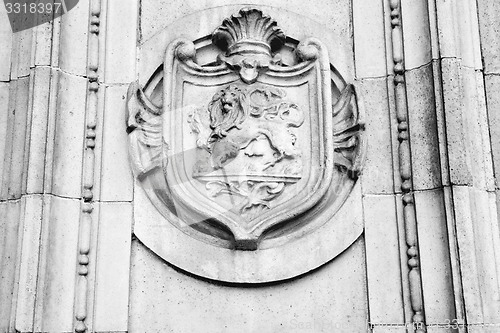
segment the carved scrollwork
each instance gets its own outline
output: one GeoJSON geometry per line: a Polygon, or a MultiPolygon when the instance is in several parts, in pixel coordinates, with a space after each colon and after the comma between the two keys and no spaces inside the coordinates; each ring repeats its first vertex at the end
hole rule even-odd
{"type": "Polygon", "coordinates": [[[130,149],[131,159],[135,169],[138,174],[138,177],[142,177],[154,168],[161,166],[161,160],[163,153],[162,130],[162,117],[163,109],[153,104],[147,97],[137,82],[133,82],[129,87],[127,94],[127,131],[130,137],[130,149]]]}
{"type": "Polygon", "coordinates": [[[332,114],[334,121],[333,125],[334,131],[333,135],[334,139],[335,165],[343,171],[346,171],[349,177],[356,179],[361,169],[362,159],[362,152],[361,135],[364,128],[364,124],[359,118],[359,112],[357,106],[356,94],[353,85],[347,85],[342,92],[337,102],[333,108],[332,114]]]}

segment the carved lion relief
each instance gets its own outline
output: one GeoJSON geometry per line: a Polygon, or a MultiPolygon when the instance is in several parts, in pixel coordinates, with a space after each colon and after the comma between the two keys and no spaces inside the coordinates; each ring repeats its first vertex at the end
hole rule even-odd
{"type": "Polygon", "coordinates": [[[287,37],[272,18],[253,8],[245,8],[222,22],[208,39],[193,42],[182,38],[172,41],[167,49],[163,66],[143,90],[136,81],[130,85],[127,102],[130,154],[133,170],[139,185],[162,216],[159,229],[141,228],[140,218],[135,232],[142,241],[166,260],[188,271],[205,277],[234,282],[260,282],[289,278],[307,271],[331,259],[353,242],[355,238],[332,245],[333,252],[327,249],[321,259],[302,259],[304,267],[292,268],[277,274],[276,268],[287,263],[266,263],[288,246],[307,251],[316,237],[316,246],[325,241],[359,236],[359,226],[343,235],[340,230],[349,230],[349,219],[337,214],[355,185],[362,159],[362,126],[354,86],[344,83],[341,77],[332,70],[326,48],[318,39],[311,38],[298,43],[287,37]],[[198,55],[207,47],[216,51],[213,61],[207,63],[205,56],[198,55]],[[327,224],[334,225],[332,230],[323,235],[327,224]],[[219,261],[230,260],[234,266],[219,261]],[[236,267],[244,268],[247,272],[238,271],[236,267]]]}

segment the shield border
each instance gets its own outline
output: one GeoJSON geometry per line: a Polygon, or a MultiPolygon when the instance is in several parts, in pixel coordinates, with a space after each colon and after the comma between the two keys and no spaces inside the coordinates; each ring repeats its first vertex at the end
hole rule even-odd
{"type": "MultiPolygon", "coordinates": [[[[314,38],[310,38],[298,45],[297,53],[305,60],[295,66],[287,67],[282,67],[275,65],[270,65],[266,75],[271,78],[290,78],[297,77],[307,71],[317,70],[317,105],[319,109],[321,126],[323,131],[320,151],[324,152],[324,163],[321,168],[320,174],[314,182],[311,196],[307,194],[281,204],[265,213],[263,218],[248,232],[237,224],[237,215],[230,212],[226,215],[219,214],[218,221],[228,228],[234,236],[237,249],[257,249],[261,235],[274,226],[299,215],[303,214],[315,205],[327,192],[332,180],[333,170],[333,150],[332,139],[333,133],[331,111],[332,100],[330,68],[326,47],[318,40],[314,38]]],[[[193,42],[180,38],[171,43],[167,49],[164,64],[164,89],[163,93],[164,103],[164,123],[169,124],[164,130],[164,137],[168,137],[167,141],[175,139],[175,128],[177,124],[175,111],[177,106],[174,101],[180,92],[175,91],[178,70],[178,66],[195,77],[210,78],[218,78],[231,75],[231,71],[224,65],[212,67],[202,67],[196,64],[194,60],[196,53],[193,42]]],[[[214,216],[219,212],[206,204],[200,209],[190,203],[188,194],[177,192],[180,205],[191,209],[202,217],[206,210],[211,210],[214,216]]],[[[176,173],[174,169],[168,166],[174,164],[169,162],[166,168],[166,178],[169,172],[176,173]]]]}

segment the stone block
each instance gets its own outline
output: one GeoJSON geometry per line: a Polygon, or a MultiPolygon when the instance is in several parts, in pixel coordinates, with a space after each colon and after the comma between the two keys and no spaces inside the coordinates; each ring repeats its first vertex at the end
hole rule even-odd
{"type": "Polygon", "coordinates": [[[422,280],[424,308],[427,323],[443,323],[452,318],[456,317],[456,313],[454,301],[454,295],[451,266],[449,252],[447,225],[443,194],[442,190],[431,190],[429,191],[417,192],[414,194],[418,233],[419,254],[422,280]]]}
{"type": "Polygon", "coordinates": [[[396,211],[396,197],[387,195],[366,195],[363,199],[365,230],[367,277],[370,320],[371,324],[395,324],[404,325],[403,292],[401,286],[401,269],[398,227],[396,211]]]}
{"type": "Polygon", "coordinates": [[[4,91],[4,107],[5,113],[3,117],[3,154],[4,158],[2,160],[2,174],[0,174],[0,199],[5,200],[9,198],[9,192],[11,168],[11,159],[13,147],[13,137],[15,113],[17,88],[18,84],[17,79],[8,84],[8,93],[4,91]]]}
{"type": "Polygon", "coordinates": [[[455,319],[459,322],[465,322],[466,317],[462,283],[461,276],[461,266],[459,248],[457,237],[457,231],[454,205],[453,198],[453,190],[451,186],[446,186],[442,188],[444,201],[447,226],[448,238],[450,261],[450,265],[452,273],[452,281],[455,299],[455,308],[456,314],[455,319]]]}
{"type": "Polygon", "coordinates": [[[446,59],[442,61],[441,69],[442,67],[443,88],[447,139],[448,147],[448,153],[450,180],[453,184],[472,184],[472,175],[470,166],[470,161],[467,156],[467,143],[465,139],[465,125],[463,115],[463,100],[461,88],[460,69],[456,61],[448,61],[446,59]]]}
{"type": "Polygon", "coordinates": [[[18,298],[16,311],[15,324],[16,330],[22,332],[30,332],[34,330],[34,325],[33,321],[35,308],[38,274],[38,265],[40,257],[40,240],[42,224],[43,208],[43,204],[44,198],[40,195],[31,195],[25,197],[25,208],[23,213],[23,217],[22,244],[21,258],[19,269],[19,286],[17,298],[18,298]]]}
{"type": "Polygon", "coordinates": [[[447,137],[448,143],[448,155],[450,167],[450,179],[453,184],[464,185],[472,185],[478,188],[492,190],[494,186],[491,153],[491,149],[483,81],[481,74],[467,67],[461,67],[458,61],[445,58],[442,62],[443,87],[447,137]]]}
{"type": "Polygon", "coordinates": [[[460,51],[460,57],[464,66],[472,69],[479,70],[483,69],[479,29],[477,1],[468,0],[466,1],[460,1],[456,2],[458,9],[457,8],[458,18],[457,22],[458,24],[458,30],[456,30],[456,40],[459,41],[460,51]]]}
{"type": "Polygon", "coordinates": [[[386,48],[385,44],[384,23],[384,17],[383,2],[377,1],[368,2],[360,0],[355,0],[353,6],[354,45],[355,55],[356,78],[359,79],[374,77],[381,77],[387,75],[386,48]]]}
{"type": "Polygon", "coordinates": [[[12,45],[12,30],[8,19],[6,10],[5,6],[0,6],[0,45],[3,45],[0,49],[0,80],[5,82],[10,80],[11,67],[12,45]]]}
{"type": "Polygon", "coordinates": [[[482,49],[482,55],[484,63],[484,69],[485,73],[493,73],[500,74],[500,26],[498,23],[500,20],[500,2],[488,0],[478,0],[477,2],[479,22],[480,33],[482,49]]]}
{"type": "Polygon", "coordinates": [[[387,79],[367,79],[358,82],[357,86],[360,99],[359,103],[364,110],[365,131],[364,133],[366,144],[366,155],[362,173],[363,192],[372,194],[379,193],[394,193],[393,162],[393,135],[391,132],[391,116],[389,110],[387,79]]]}
{"type": "Polygon", "coordinates": [[[219,284],[194,277],[187,277],[181,272],[166,263],[159,262],[157,257],[140,243],[134,240],[132,246],[131,300],[129,332],[155,332],[167,330],[171,332],[313,332],[366,332],[368,320],[366,298],[366,287],[363,242],[362,237],[341,255],[331,262],[314,271],[299,278],[277,284],[265,285],[249,285],[243,289],[231,285],[219,284]]]}
{"type": "Polygon", "coordinates": [[[462,68],[461,72],[463,99],[463,110],[465,138],[468,144],[467,151],[471,163],[469,167],[471,173],[474,186],[483,189],[493,190],[494,186],[491,152],[490,138],[486,108],[485,92],[482,74],[469,68],[462,68]]]}
{"type": "Polygon", "coordinates": [[[124,126],[117,126],[117,124],[126,124],[125,100],[127,93],[127,86],[112,86],[105,88],[102,130],[102,143],[97,145],[102,151],[100,177],[100,200],[105,201],[131,201],[133,197],[133,178],[128,156],[128,140],[126,131],[124,126]]]}
{"type": "Polygon", "coordinates": [[[48,137],[47,138],[49,111],[49,104],[51,81],[54,70],[47,67],[37,67],[34,69],[33,82],[33,98],[31,114],[30,136],[28,142],[29,148],[27,152],[27,172],[26,176],[27,180],[26,193],[43,193],[46,155],[47,151],[46,148],[48,137]]]}
{"type": "Polygon", "coordinates": [[[441,80],[441,62],[438,60],[433,60],[432,64],[434,83],[434,90],[436,114],[437,134],[439,150],[439,155],[441,170],[441,181],[442,185],[450,185],[449,164],[447,152],[448,148],[446,120],[444,109],[443,94],[443,88],[441,80]]]}
{"type": "Polygon", "coordinates": [[[498,183],[500,183],[500,96],[497,91],[500,91],[500,76],[496,75],[485,75],[485,85],[488,110],[488,120],[491,143],[493,164],[495,168],[494,172],[498,183]]]}
{"type": "Polygon", "coordinates": [[[17,258],[19,254],[18,249],[18,241],[20,220],[21,212],[23,208],[23,203],[19,200],[8,202],[0,202],[0,265],[1,269],[0,282],[0,331],[5,332],[13,332],[13,317],[15,312],[16,300],[16,287],[17,289],[16,272],[17,258]]]}
{"type": "MultiPolygon", "coordinates": [[[[29,134],[28,130],[30,119],[29,99],[30,95],[30,77],[24,77],[17,80],[15,85],[16,89],[15,100],[12,101],[14,109],[12,109],[12,135],[8,184],[8,198],[13,199],[19,199],[25,187],[27,165],[26,160],[27,151],[26,146],[26,139],[29,134]]],[[[4,180],[6,179],[4,175],[4,180]]]]}
{"type": "Polygon", "coordinates": [[[474,69],[482,69],[477,20],[477,10],[475,1],[455,1],[437,0],[436,4],[438,19],[437,18],[438,25],[440,53],[442,58],[455,58],[463,63],[464,66],[474,69]]]}
{"type": "Polygon", "coordinates": [[[128,331],[129,295],[129,281],[132,228],[132,205],[128,203],[101,203],[99,213],[99,229],[97,246],[98,250],[96,268],[95,306],[94,310],[95,316],[93,329],[98,332],[119,331],[128,331]]]}
{"type": "Polygon", "coordinates": [[[16,79],[25,77],[29,75],[31,66],[32,54],[33,31],[30,29],[19,31],[12,35],[12,44],[11,67],[11,79],[16,79]]]}
{"type": "Polygon", "coordinates": [[[430,189],[441,186],[441,169],[436,115],[436,105],[434,91],[434,81],[432,65],[430,64],[414,70],[408,71],[406,75],[407,85],[408,116],[411,150],[413,181],[414,188],[417,190],[430,189]]]}
{"type": "Polygon", "coordinates": [[[106,20],[106,32],[108,36],[119,35],[121,38],[110,38],[106,40],[104,71],[104,82],[109,84],[118,83],[128,83],[134,81],[136,76],[136,67],[137,32],[138,14],[139,6],[137,0],[123,2],[108,2],[106,20]]]}
{"type": "Polygon", "coordinates": [[[500,304],[498,264],[499,252],[499,236],[497,223],[498,219],[494,194],[485,191],[462,186],[453,186],[457,232],[457,236],[461,265],[461,272],[467,322],[471,324],[500,322],[500,304]]]}
{"type": "MultiPolygon", "coordinates": [[[[32,58],[33,66],[51,66],[51,58],[53,39],[53,22],[49,21],[33,28],[34,37],[33,44],[33,53],[32,58]]],[[[40,16],[44,15],[48,15],[48,13],[44,14],[39,14],[40,16]]]]}
{"type": "Polygon", "coordinates": [[[89,25],[89,0],[80,0],[77,5],[66,14],[60,17],[59,48],[58,61],[59,59],[59,66],[63,71],[80,76],[85,76],[87,73],[87,45],[89,25]]]}
{"type": "Polygon", "coordinates": [[[429,25],[429,15],[427,1],[417,0],[401,0],[401,18],[403,27],[404,57],[405,68],[408,70],[415,69],[429,63],[432,59],[432,43],[429,25]]]}
{"type": "Polygon", "coordinates": [[[78,200],[49,196],[43,205],[44,215],[42,223],[42,230],[40,252],[41,260],[39,264],[40,269],[37,282],[36,306],[34,320],[34,331],[41,332],[73,332],[75,286],[77,262],[78,237],[80,214],[80,201],[78,200]]]}
{"type": "MultiPolygon", "coordinates": [[[[8,126],[9,118],[9,98],[10,90],[9,83],[5,83],[1,82],[0,85],[0,156],[5,156],[0,161],[0,187],[4,188],[3,181],[2,181],[5,168],[8,170],[7,163],[8,159],[5,158],[6,155],[10,148],[7,144],[9,135],[9,124],[8,126]]],[[[0,200],[6,198],[6,195],[2,194],[5,191],[0,190],[0,200]]]]}
{"type": "Polygon", "coordinates": [[[85,127],[85,116],[87,92],[87,80],[83,78],[61,72],[58,72],[57,86],[58,92],[56,109],[51,109],[51,112],[55,112],[55,128],[53,141],[53,155],[51,179],[51,193],[66,197],[79,198],[81,194],[81,185],[83,158],[83,147],[85,127]]]}

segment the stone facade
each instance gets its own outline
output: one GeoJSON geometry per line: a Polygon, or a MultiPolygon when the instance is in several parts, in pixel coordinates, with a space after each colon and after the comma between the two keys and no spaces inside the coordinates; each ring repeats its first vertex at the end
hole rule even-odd
{"type": "Polygon", "coordinates": [[[0,332],[500,332],[500,80],[500,3],[496,0],[422,0],[246,1],[243,5],[225,0],[205,1],[80,0],[68,13],[34,28],[12,33],[5,7],[0,6],[0,191],[0,332]]]}

